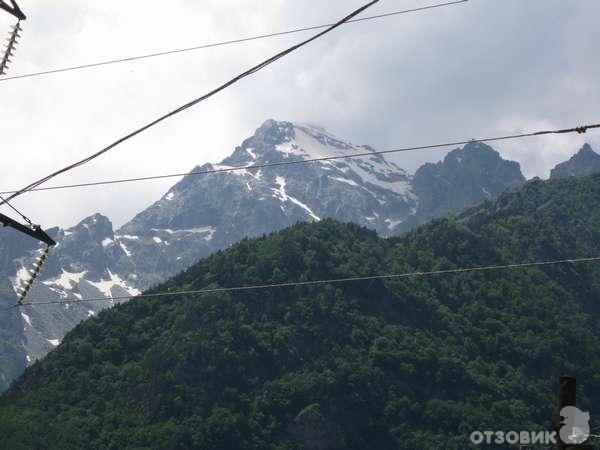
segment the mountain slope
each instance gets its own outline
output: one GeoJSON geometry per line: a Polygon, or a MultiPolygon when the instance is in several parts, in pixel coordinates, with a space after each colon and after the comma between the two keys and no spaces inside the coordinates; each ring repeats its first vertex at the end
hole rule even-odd
{"type": "Polygon", "coordinates": [[[583,176],[600,172],[600,155],[595,152],[594,151],[589,144],[585,144],[576,154],[567,161],[564,162],[557,165],[551,172],[550,178],[557,178],[571,176],[583,176]]]}
{"type": "Polygon", "coordinates": [[[5,229],[2,233],[4,238],[0,240],[0,366],[0,392],[9,386],[11,381],[24,371],[27,363],[26,356],[22,349],[23,335],[23,327],[18,311],[6,309],[15,303],[13,287],[8,279],[17,269],[12,262],[25,250],[32,249],[35,243],[26,236],[11,229],[5,229]]]}
{"type": "MultiPolygon", "coordinates": [[[[499,154],[487,147],[481,149],[475,144],[456,150],[432,171],[442,173],[442,184],[431,181],[419,171],[415,179],[395,164],[378,155],[367,155],[372,149],[366,146],[356,146],[315,126],[268,120],[219,164],[209,164],[194,168],[193,172],[259,164],[284,164],[256,171],[244,170],[206,175],[188,175],[176,184],[160,199],[116,231],[107,217],[99,214],[88,217],[70,229],[53,229],[51,233],[59,244],[52,252],[48,264],[31,294],[30,299],[73,299],[133,295],[163,281],[188,267],[201,258],[231,245],[246,237],[254,237],[273,232],[303,221],[315,221],[325,218],[354,222],[369,227],[384,236],[397,234],[440,214],[460,209],[499,193],[522,179],[517,164],[502,160],[499,154]],[[363,157],[298,165],[286,164],[291,162],[350,153],[368,153],[363,157]],[[462,157],[464,164],[452,163],[462,157]]],[[[0,363],[0,392],[28,363],[45,356],[75,324],[115,302],[93,303],[40,307],[23,314],[13,310],[0,318],[0,335],[8,353],[0,363]]],[[[0,275],[5,281],[4,295],[0,291],[0,302],[8,306],[15,300],[9,284],[16,288],[24,282],[26,272],[36,255],[35,242],[26,243],[1,229],[0,244],[12,250],[1,255],[0,275]]]]}
{"type": "MultiPolygon", "coordinates": [[[[246,237],[253,237],[284,228],[300,221],[315,221],[328,217],[366,225],[384,234],[390,234],[395,225],[405,220],[416,206],[416,200],[411,189],[409,176],[401,168],[377,155],[364,157],[299,165],[285,165],[253,171],[245,170],[200,176],[187,176],[158,201],[120,229],[119,234],[146,238],[145,252],[137,240],[132,243],[133,263],[141,274],[143,288],[159,282],[187,267],[201,257],[230,245],[246,237]],[[148,255],[157,253],[157,242],[160,257],[165,258],[159,265],[148,255]]],[[[192,169],[197,172],[252,165],[285,163],[321,157],[371,151],[365,147],[356,147],[315,127],[268,120],[228,158],[217,164],[208,164],[192,169]]]]}
{"type": "MultiPolygon", "coordinates": [[[[460,449],[468,447],[468,436],[472,430],[547,430],[554,410],[555,377],[566,372],[577,375],[580,387],[579,406],[587,409],[600,394],[599,330],[596,325],[600,309],[600,265],[588,264],[400,280],[378,281],[226,294],[135,300],[106,311],[76,327],[46,359],[33,365],[0,400],[0,445],[7,448],[225,448],[288,449],[297,448],[460,449]]],[[[437,220],[399,238],[381,239],[372,231],[327,220],[317,223],[301,224],[265,238],[243,241],[202,261],[161,286],[160,290],[190,289],[486,265],[555,258],[597,255],[600,238],[600,176],[533,182],[450,219],[437,220]]]]}
{"type": "Polygon", "coordinates": [[[518,186],[525,182],[525,178],[521,173],[519,164],[513,161],[507,161],[502,159],[497,151],[483,143],[474,142],[466,145],[461,149],[457,149],[447,154],[443,161],[434,164],[428,163],[419,168],[415,174],[413,182],[415,194],[419,200],[419,207],[409,223],[409,228],[435,217],[441,217],[450,212],[456,212],[468,206],[472,206],[492,197],[496,197],[508,188],[518,186]]]}

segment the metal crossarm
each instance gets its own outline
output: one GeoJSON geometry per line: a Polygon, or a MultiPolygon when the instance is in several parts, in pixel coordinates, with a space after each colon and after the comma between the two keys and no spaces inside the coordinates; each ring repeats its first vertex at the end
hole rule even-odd
{"type": "Polygon", "coordinates": [[[18,5],[15,0],[10,0],[10,2],[12,6],[9,6],[4,0],[0,0],[0,9],[2,9],[14,16],[19,20],[26,20],[26,16],[22,11],[18,5]]]}
{"type": "Polygon", "coordinates": [[[3,226],[7,226],[12,228],[46,244],[49,246],[53,246],[57,244],[49,235],[42,230],[40,226],[36,225],[29,227],[20,223],[9,217],[2,214],[0,214],[0,224],[3,226]]]}
{"type": "Polygon", "coordinates": [[[42,242],[46,244],[46,247],[38,257],[32,269],[28,271],[29,277],[23,286],[16,287],[18,298],[17,304],[22,305],[29,292],[40,273],[47,259],[50,248],[57,244],[47,233],[42,230],[40,226],[36,225],[27,226],[22,224],[7,216],[0,214],[0,224],[6,227],[10,227],[16,230],[42,242]]]}

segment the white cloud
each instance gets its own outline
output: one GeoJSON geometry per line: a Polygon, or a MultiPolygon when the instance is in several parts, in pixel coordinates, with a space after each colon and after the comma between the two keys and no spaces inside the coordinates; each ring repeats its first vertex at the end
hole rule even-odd
{"type": "MultiPolygon", "coordinates": [[[[342,137],[384,149],[505,133],[546,126],[577,125],[594,118],[600,99],[600,90],[593,88],[600,77],[600,60],[592,57],[600,32],[595,22],[600,6],[596,0],[565,2],[561,0],[506,0],[502,2],[471,2],[455,7],[349,25],[272,66],[227,91],[137,137],[90,164],[56,180],[58,184],[185,171],[207,161],[215,162],[227,155],[266,118],[287,119],[321,124],[342,137]]],[[[0,190],[15,188],[101,148],[127,132],[201,94],[257,62],[310,34],[306,33],[93,69],[0,83],[0,109],[3,163],[0,167],[0,190]]],[[[329,22],[364,3],[357,0],[342,2],[262,0],[215,0],[199,2],[188,0],[155,1],[21,0],[28,16],[10,75],[205,43],[329,22]]],[[[37,223],[68,226],[95,212],[103,212],[118,226],[167,192],[175,180],[157,181],[24,195],[17,202],[37,223]]],[[[504,143],[495,146],[503,155],[520,161],[526,174],[546,176],[554,163],[566,159],[585,141],[583,136],[568,136],[504,143]]],[[[424,161],[440,159],[444,151],[393,156],[398,164],[412,171],[424,161]]],[[[382,2],[368,15],[423,5],[414,0],[400,3],[382,2]]],[[[0,15],[0,33],[12,22],[7,15],[0,15]]],[[[600,149],[598,132],[584,138],[600,149]]]]}

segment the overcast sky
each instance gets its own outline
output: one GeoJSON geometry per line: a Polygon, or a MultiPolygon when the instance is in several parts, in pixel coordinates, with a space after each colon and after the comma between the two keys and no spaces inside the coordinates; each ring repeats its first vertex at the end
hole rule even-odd
{"type": "MultiPolygon", "coordinates": [[[[596,0],[472,0],[465,4],[345,26],[230,89],[126,143],[88,165],[50,183],[65,183],[188,171],[198,164],[220,161],[268,118],[315,123],[350,141],[382,149],[600,122],[600,59],[598,55],[600,2],[596,0]]],[[[97,150],[148,121],[196,97],[261,60],[311,34],[299,34],[97,68],[26,79],[0,82],[0,190],[14,189],[97,150]]],[[[19,74],[332,22],[363,4],[367,0],[166,0],[59,0],[19,0],[28,17],[9,75],[19,74]]],[[[160,197],[176,179],[23,195],[15,204],[42,226],[71,226],[96,211],[108,215],[117,227],[160,197]]],[[[600,150],[600,131],[585,135],[535,138],[495,145],[504,157],[520,162],[525,175],[547,177],[553,165],[568,158],[586,141],[600,150]]],[[[412,173],[423,162],[440,160],[445,151],[400,154],[391,158],[412,173]]],[[[433,4],[437,1],[383,0],[365,14],[369,15],[433,4]]],[[[7,34],[13,18],[0,11],[0,33],[7,34]]]]}

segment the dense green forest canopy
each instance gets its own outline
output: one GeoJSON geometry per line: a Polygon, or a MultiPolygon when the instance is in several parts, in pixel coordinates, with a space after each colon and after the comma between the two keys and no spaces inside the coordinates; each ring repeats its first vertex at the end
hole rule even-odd
{"type": "MultiPolygon", "coordinates": [[[[76,327],[56,350],[30,368],[0,400],[0,447],[10,449],[192,449],[456,449],[469,448],[468,435],[475,430],[549,430],[555,407],[556,379],[564,372],[578,376],[580,406],[600,418],[600,411],[593,410],[600,396],[600,264],[569,265],[408,279],[283,288],[250,292],[135,300],[108,310],[76,327]]],[[[544,181],[536,180],[457,216],[432,222],[400,237],[386,240],[361,227],[329,221],[299,225],[264,238],[245,241],[205,259],[154,290],[158,291],[245,285],[464,267],[600,255],[600,176],[544,181]]]]}

